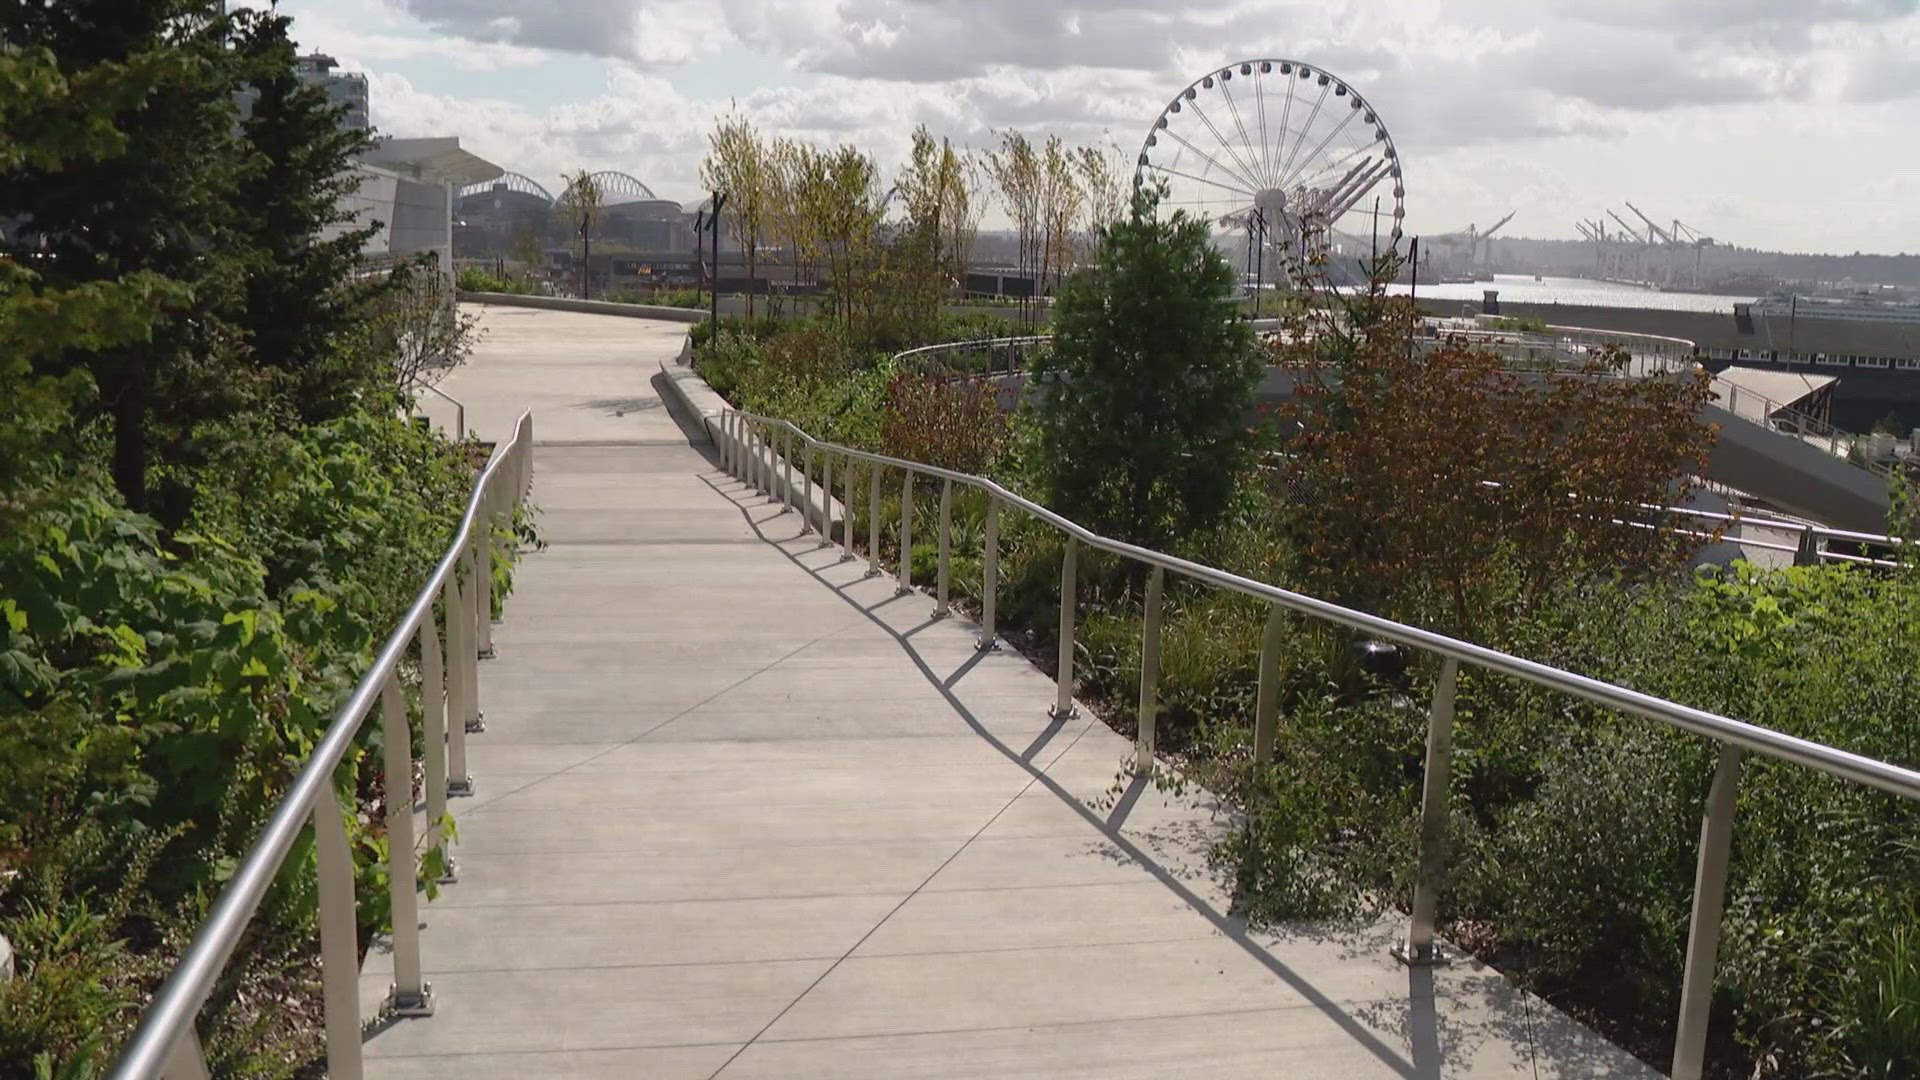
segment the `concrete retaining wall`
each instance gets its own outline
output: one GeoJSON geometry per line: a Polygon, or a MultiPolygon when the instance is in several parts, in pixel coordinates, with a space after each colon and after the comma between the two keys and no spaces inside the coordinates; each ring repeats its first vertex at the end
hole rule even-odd
{"type": "MultiPolygon", "coordinates": [[[[671,403],[695,420],[708,443],[713,443],[718,432],[717,417],[732,406],[696,373],[691,364],[691,340],[689,336],[675,358],[661,361],[660,369],[665,390],[672,399],[671,403]]],[[[807,505],[807,522],[818,522],[824,500],[830,531],[844,532],[842,502],[813,485],[812,502],[808,503],[806,485],[796,477],[791,506],[807,505]]],[[[772,487],[774,499],[786,498],[786,469],[775,470],[772,487]]],[[[844,479],[835,475],[835,490],[844,486],[844,479]]]]}
{"type": "Polygon", "coordinates": [[[505,293],[463,291],[458,292],[459,301],[505,306],[513,306],[620,316],[689,323],[703,322],[707,316],[706,311],[670,306],[648,305],[505,293]]]}

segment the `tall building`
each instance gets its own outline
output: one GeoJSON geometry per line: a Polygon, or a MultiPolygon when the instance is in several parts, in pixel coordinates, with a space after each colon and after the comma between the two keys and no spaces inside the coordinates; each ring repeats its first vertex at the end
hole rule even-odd
{"type": "Polygon", "coordinates": [[[365,130],[371,127],[370,118],[368,82],[365,74],[334,71],[339,65],[334,58],[324,54],[316,53],[297,58],[296,71],[301,80],[322,87],[333,104],[346,106],[347,111],[342,120],[344,124],[365,130]]]}

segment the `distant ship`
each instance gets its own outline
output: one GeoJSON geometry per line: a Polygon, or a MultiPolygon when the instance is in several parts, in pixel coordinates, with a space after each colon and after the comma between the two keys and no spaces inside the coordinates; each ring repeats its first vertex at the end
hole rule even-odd
{"type": "Polygon", "coordinates": [[[1832,299],[1776,294],[1751,303],[1750,311],[1753,316],[1771,318],[1838,320],[1920,325],[1920,305],[1864,300],[1832,299]]]}

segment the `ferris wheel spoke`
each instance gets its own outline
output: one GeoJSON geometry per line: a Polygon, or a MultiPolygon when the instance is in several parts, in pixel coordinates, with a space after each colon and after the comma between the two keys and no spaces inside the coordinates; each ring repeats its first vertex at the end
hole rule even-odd
{"type": "MultiPolygon", "coordinates": [[[[1235,126],[1247,151],[1247,160],[1251,163],[1257,162],[1258,158],[1251,139],[1248,134],[1241,117],[1234,98],[1226,82],[1222,81],[1220,85],[1221,92],[1227,103],[1235,126]]],[[[1255,178],[1264,184],[1267,180],[1265,173],[1257,167],[1254,168],[1255,178]]]]}
{"type": "Polygon", "coordinates": [[[1273,172],[1272,165],[1280,143],[1284,141],[1289,130],[1290,118],[1295,99],[1294,91],[1297,80],[1290,75],[1283,75],[1286,85],[1287,94],[1277,138],[1270,141],[1268,174],[1273,172]]]}
{"type": "MultiPolygon", "coordinates": [[[[1250,194],[1259,186],[1246,176],[1227,167],[1209,154],[1178,133],[1169,128],[1164,132],[1205,160],[1216,169],[1240,182],[1245,188],[1234,188],[1250,194]]],[[[1217,181],[1199,180],[1203,183],[1220,183],[1217,181]]],[[[1200,178],[1188,177],[1194,179],[1200,178]]]]}
{"type": "Polygon", "coordinates": [[[1284,190],[1289,186],[1296,176],[1305,171],[1319,156],[1322,150],[1350,124],[1360,110],[1350,110],[1345,118],[1323,137],[1311,152],[1300,162],[1298,170],[1283,177],[1279,185],[1284,190]]]}
{"type": "Polygon", "coordinates": [[[1271,176],[1271,163],[1268,148],[1269,143],[1267,126],[1264,89],[1261,78],[1260,66],[1256,64],[1253,69],[1254,89],[1254,96],[1257,113],[1257,121],[1260,138],[1260,147],[1259,151],[1262,161],[1263,176],[1271,176]]]}
{"type": "Polygon", "coordinates": [[[1252,190],[1201,177],[1152,162],[1146,162],[1144,167],[1156,170],[1174,176],[1178,176],[1211,187],[1216,187],[1240,193],[1250,197],[1254,194],[1252,190]]]}
{"type": "Polygon", "coordinates": [[[1257,172],[1241,159],[1239,153],[1228,139],[1227,140],[1214,123],[1200,107],[1197,99],[1188,103],[1190,111],[1202,121],[1225,152],[1244,170],[1243,177],[1251,187],[1258,188],[1257,172]]]}
{"type": "Polygon", "coordinates": [[[1280,175],[1291,175],[1294,160],[1319,114],[1331,89],[1331,84],[1323,88],[1311,112],[1302,126],[1291,150],[1280,171],[1280,175]]]}

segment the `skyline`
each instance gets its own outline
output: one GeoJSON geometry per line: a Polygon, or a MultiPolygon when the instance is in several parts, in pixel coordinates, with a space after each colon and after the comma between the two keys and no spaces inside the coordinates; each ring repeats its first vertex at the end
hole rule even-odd
{"type": "Polygon", "coordinates": [[[1631,200],[1659,220],[1678,218],[1728,244],[1791,251],[1920,251],[1920,86],[1920,0],[1622,0],[1601,4],[1544,0],[1521,7],[1485,0],[1325,4],[1248,0],[1171,14],[1146,0],[583,0],[565,4],[494,0],[285,0],[297,41],[368,74],[374,123],[386,135],[458,134],[474,152],[553,187],[562,170],[613,168],[632,173],[666,198],[696,201],[698,165],[715,118],[734,104],[767,133],[861,146],[892,174],[917,123],[964,146],[984,148],[1002,127],[1116,148],[1129,163],[1161,106],[1192,78],[1229,62],[1262,57],[1299,59],[1326,68],[1362,90],[1390,129],[1405,164],[1409,233],[1444,233],[1516,212],[1512,235],[1572,239],[1575,222],[1631,200]]]}

